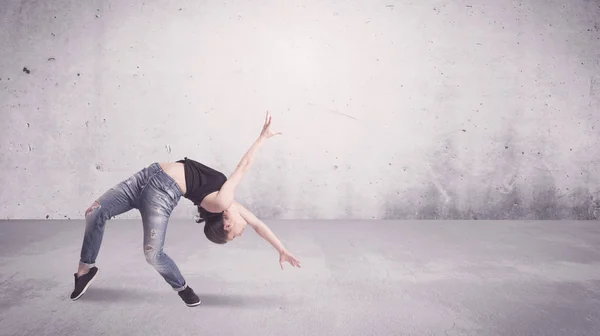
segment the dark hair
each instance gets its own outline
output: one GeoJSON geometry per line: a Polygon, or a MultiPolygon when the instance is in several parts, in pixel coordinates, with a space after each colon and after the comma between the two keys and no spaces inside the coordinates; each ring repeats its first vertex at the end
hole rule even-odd
{"type": "Polygon", "coordinates": [[[227,232],[224,227],[223,213],[211,213],[205,210],[201,206],[197,206],[199,217],[196,221],[198,223],[206,222],[204,228],[204,232],[207,238],[212,242],[218,244],[225,244],[227,241],[227,232]]]}

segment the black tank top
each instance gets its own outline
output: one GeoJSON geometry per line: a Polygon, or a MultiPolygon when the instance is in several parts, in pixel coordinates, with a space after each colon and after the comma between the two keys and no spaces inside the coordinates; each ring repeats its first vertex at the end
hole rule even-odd
{"type": "Polygon", "coordinates": [[[186,187],[186,192],[183,196],[192,201],[195,205],[199,206],[204,198],[208,195],[219,190],[227,180],[227,177],[223,174],[205,165],[185,157],[184,159],[176,162],[184,164],[186,187]]]}

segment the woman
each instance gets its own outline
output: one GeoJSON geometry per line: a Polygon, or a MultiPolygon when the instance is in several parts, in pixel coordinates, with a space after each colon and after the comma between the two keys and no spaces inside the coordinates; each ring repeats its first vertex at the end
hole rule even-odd
{"type": "Polygon", "coordinates": [[[200,305],[200,299],[187,284],[173,260],[162,251],[168,222],[171,213],[182,196],[192,201],[198,208],[200,218],[197,223],[205,222],[204,230],[206,237],[214,243],[223,244],[241,235],[248,224],[262,237],[275,247],[280,255],[280,265],[283,270],[283,262],[289,262],[292,266],[300,267],[300,263],[285,248],[269,228],[249,211],[234,200],[234,196],[236,188],[252,164],[256,153],[265,140],[282,133],[271,131],[271,115],[267,112],[265,123],[259,137],[243,157],[235,170],[228,179],[221,173],[202,164],[187,158],[176,162],[162,163],[154,163],[138,172],[105,193],[85,211],[86,225],[79,265],[75,278],[75,288],[71,295],[71,300],[76,300],[83,295],[98,273],[95,261],[100,249],[106,221],[111,218],[135,208],[139,210],[142,218],[144,235],[144,253],[147,260],[190,307],[200,305]]]}

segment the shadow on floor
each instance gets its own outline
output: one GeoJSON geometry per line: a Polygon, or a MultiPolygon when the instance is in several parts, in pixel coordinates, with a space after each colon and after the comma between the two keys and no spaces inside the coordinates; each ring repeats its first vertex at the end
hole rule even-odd
{"type": "MultiPolygon", "coordinates": [[[[276,296],[268,296],[246,295],[203,293],[197,293],[201,301],[201,306],[208,307],[250,308],[270,308],[277,307],[283,309],[283,307],[289,304],[289,300],[285,298],[276,296]]],[[[94,287],[90,289],[78,300],[92,302],[130,302],[134,303],[154,301],[158,298],[170,295],[177,295],[175,292],[166,294],[163,292],[159,293],[140,290],[133,291],[128,289],[94,287]]]]}
{"type": "Polygon", "coordinates": [[[265,308],[282,307],[290,302],[286,299],[281,297],[273,296],[242,295],[226,294],[217,294],[197,293],[201,301],[201,306],[210,307],[219,307],[242,308],[265,308]]]}
{"type": "Polygon", "coordinates": [[[126,289],[107,288],[97,287],[90,287],[86,292],[79,300],[84,301],[101,302],[105,301],[116,302],[135,302],[148,301],[149,298],[154,296],[155,293],[149,293],[141,291],[134,291],[126,289]]]}

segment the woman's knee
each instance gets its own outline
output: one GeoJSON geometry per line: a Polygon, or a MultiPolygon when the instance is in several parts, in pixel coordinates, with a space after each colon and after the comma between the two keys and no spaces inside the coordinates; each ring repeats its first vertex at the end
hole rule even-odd
{"type": "Polygon", "coordinates": [[[109,210],[105,208],[96,200],[85,212],[85,218],[87,223],[100,223],[100,226],[109,219],[110,219],[110,215],[109,210]]]}
{"type": "Polygon", "coordinates": [[[85,212],[85,216],[86,218],[91,214],[97,212],[102,207],[100,203],[97,201],[95,201],[91,206],[87,208],[85,212]]]}
{"type": "Polygon", "coordinates": [[[148,263],[152,265],[156,265],[157,264],[159,260],[161,255],[161,251],[157,250],[157,249],[154,245],[150,244],[146,244],[144,247],[144,252],[145,258],[148,263]]]}

